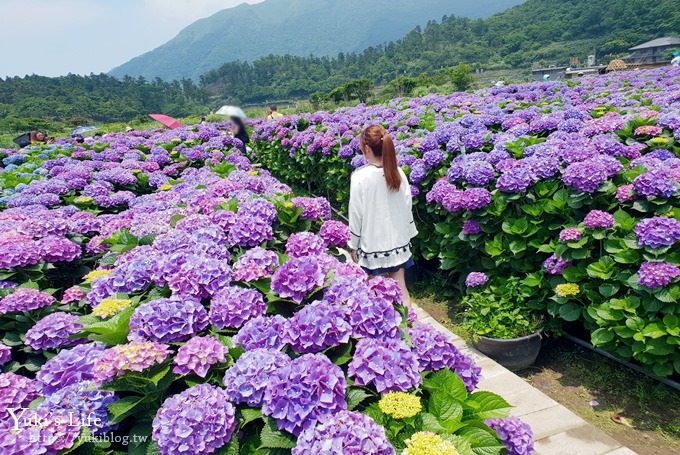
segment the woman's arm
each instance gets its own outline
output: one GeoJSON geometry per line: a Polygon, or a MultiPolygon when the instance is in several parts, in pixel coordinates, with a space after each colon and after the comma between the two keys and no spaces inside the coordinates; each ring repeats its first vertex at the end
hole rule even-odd
{"type": "Polygon", "coordinates": [[[402,178],[404,182],[403,189],[403,197],[405,198],[407,210],[407,218],[409,222],[409,234],[410,238],[415,237],[418,233],[417,229],[415,225],[413,214],[413,197],[411,193],[411,188],[407,177],[402,172],[402,178]]]}
{"type": "Polygon", "coordinates": [[[351,235],[349,245],[350,249],[354,252],[359,249],[360,243],[362,220],[362,199],[358,182],[354,175],[352,175],[351,179],[349,209],[349,224],[351,235]]]}

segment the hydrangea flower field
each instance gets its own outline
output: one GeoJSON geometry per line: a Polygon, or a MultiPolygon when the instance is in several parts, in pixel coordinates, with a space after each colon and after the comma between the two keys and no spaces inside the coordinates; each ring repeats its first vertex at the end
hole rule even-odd
{"type": "Polygon", "coordinates": [[[349,236],[347,225],[331,219],[331,206],[325,198],[302,197],[237,151],[234,140],[216,123],[167,132],[112,134],[74,146],[62,140],[53,145],[1,151],[0,191],[0,453],[29,455],[66,453],[221,454],[426,454],[518,454],[532,453],[531,429],[517,419],[509,418],[510,405],[500,396],[477,389],[481,370],[443,334],[412,319],[401,303],[401,292],[395,281],[380,277],[369,279],[361,269],[346,263],[336,247],[345,247],[349,236]]]}
{"type": "Polygon", "coordinates": [[[414,252],[451,273],[452,287],[462,296],[468,287],[501,286],[510,278],[522,280],[524,297],[544,316],[551,327],[563,325],[589,332],[593,345],[640,364],[658,376],[680,375],[680,151],[680,69],[663,69],[621,72],[564,82],[543,82],[492,88],[470,93],[394,100],[386,106],[364,106],[296,116],[256,124],[256,158],[278,177],[313,194],[324,195],[341,209],[347,207],[349,187],[346,183],[353,169],[365,164],[359,152],[358,134],[365,126],[380,122],[395,138],[399,161],[410,178],[420,236],[415,239],[414,252]]]}

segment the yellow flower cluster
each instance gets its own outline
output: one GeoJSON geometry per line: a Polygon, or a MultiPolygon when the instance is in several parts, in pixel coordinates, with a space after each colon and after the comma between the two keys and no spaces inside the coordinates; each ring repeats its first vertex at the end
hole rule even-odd
{"type": "Polygon", "coordinates": [[[87,283],[91,283],[101,278],[103,278],[109,276],[113,273],[112,270],[94,270],[86,275],[85,278],[84,282],[87,283]]]}
{"type": "Polygon", "coordinates": [[[119,313],[131,305],[131,300],[125,299],[105,298],[93,309],[92,314],[98,317],[103,318],[107,318],[115,315],[119,313]]]}
{"type": "Polygon", "coordinates": [[[655,137],[650,140],[651,143],[655,145],[664,145],[669,143],[672,142],[672,138],[662,137],[655,137]]]}
{"type": "Polygon", "coordinates": [[[397,392],[393,393],[389,393],[383,396],[378,403],[380,410],[384,413],[396,419],[402,419],[412,417],[418,414],[422,409],[420,398],[410,394],[402,392],[397,392]]]}
{"type": "Polygon", "coordinates": [[[159,190],[163,191],[167,191],[172,189],[172,185],[168,184],[165,184],[161,186],[160,185],[159,190]]]}
{"type": "Polygon", "coordinates": [[[248,175],[253,176],[258,176],[259,174],[260,173],[256,170],[252,170],[248,172],[248,175]]]}
{"type": "Polygon", "coordinates": [[[580,289],[578,285],[573,283],[568,283],[566,284],[561,284],[556,286],[555,291],[558,297],[570,297],[578,295],[580,293],[580,289]]]}
{"type": "Polygon", "coordinates": [[[92,202],[93,200],[93,198],[89,196],[78,196],[74,198],[74,203],[77,204],[88,204],[92,202]]]}
{"type": "Polygon", "coordinates": [[[454,445],[450,442],[443,439],[438,435],[428,432],[420,432],[414,434],[410,439],[406,440],[406,447],[402,453],[402,455],[459,455],[459,453],[454,445]]]}

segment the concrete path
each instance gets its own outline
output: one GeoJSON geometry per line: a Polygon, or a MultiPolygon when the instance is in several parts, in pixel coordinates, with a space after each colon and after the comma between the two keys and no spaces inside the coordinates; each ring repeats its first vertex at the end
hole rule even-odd
{"type": "Polygon", "coordinates": [[[463,339],[452,333],[428,314],[425,310],[415,307],[420,321],[431,325],[448,334],[454,344],[467,354],[473,357],[482,369],[483,378],[478,388],[486,390],[499,394],[514,406],[512,415],[520,418],[531,426],[534,434],[536,455],[637,455],[634,451],[622,445],[617,441],[604,433],[494,361],[467,345],[463,339]]]}

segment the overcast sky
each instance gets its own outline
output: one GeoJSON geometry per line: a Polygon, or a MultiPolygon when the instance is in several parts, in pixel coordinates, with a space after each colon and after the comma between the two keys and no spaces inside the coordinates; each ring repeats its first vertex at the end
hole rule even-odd
{"type": "Polygon", "coordinates": [[[242,3],[258,3],[264,0],[0,0],[0,77],[33,74],[56,76],[72,73],[85,74],[106,72],[136,56],[160,46],[178,34],[181,29],[198,19],[242,3]]]}

